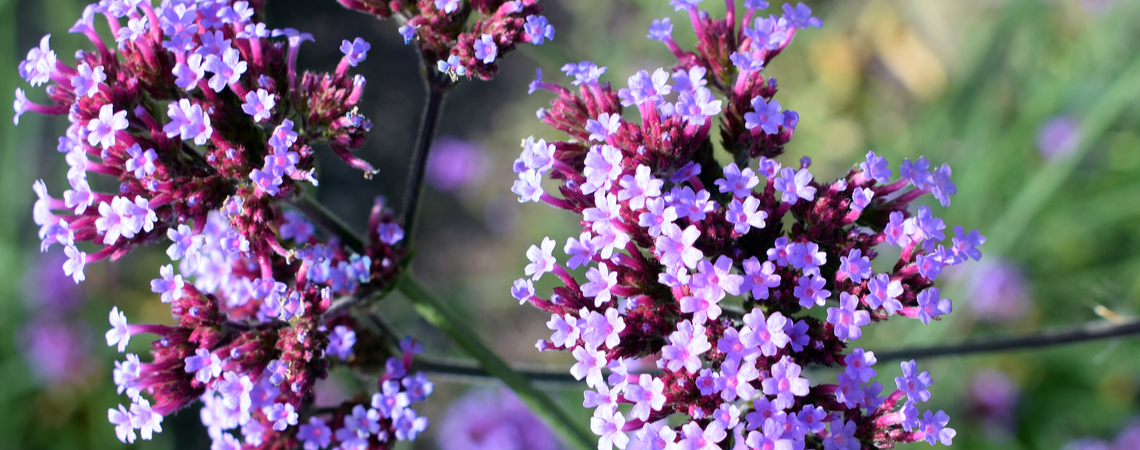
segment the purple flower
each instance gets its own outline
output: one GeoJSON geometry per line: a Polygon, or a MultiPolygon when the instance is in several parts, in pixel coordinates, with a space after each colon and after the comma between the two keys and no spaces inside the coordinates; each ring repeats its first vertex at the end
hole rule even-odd
{"type": "Polygon", "coordinates": [[[755,396],[756,390],[750,382],[759,378],[760,374],[753,361],[749,360],[728,359],[722,363],[720,376],[716,378],[715,389],[720,391],[722,399],[727,402],[738,398],[747,400],[755,396]]]}
{"type": "Polygon", "coordinates": [[[861,348],[855,348],[844,360],[846,364],[845,373],[854,380],[857,380],[862,383],[866,383],[876,376],[877,372],[871,368],[877,361],[873,352],[866,352],[861,348]]]}
{"type": "Polygon", "coordinates": [[[416,36],[416,27],[410,24],[406,24],[399,27],[398,30],[399,34],[404,38],[405,44],[409,44],[412,39],[416,36]]]}
{"type": "Polygon", "coordinates": [[[395,435],[398,440],[415,440],[419,433],[427,429],[428,419],[425,417],[418,417],[413,409],[403,409],[397,415],[393,424],[395,428],[395,435]]]}
{"type": "Polygon", "coordinates": [[[64,249],[67,260],[63,265],[65,275],[71,276],[75,282],[77,284],[85,280],[84,268],[86,263],[86,253],[78,250],[77,246],[73,245],[67,245],[64,249]]]}
{"type": "Polygon", "coordinates": [[[1066,157],[1074,152],[1081,145],[1082,135],[1079,122],[1075,118],[1065,115],[1050,117],[1037,129],[1036,144],[1038,150],[1045,159],[1052,160],[1066,157]]]}
{"type": "Polygon", "coordinates": [[[474,43],[475,58],[480,60],[485,64],[489,64],[493,63],[498,53],[498,49],[493,39],[493,36],[489,34],[483,34],[480,39],[476,40],[474,43]]]}
{"type": "Polygon", "coordinates": [[[355,67],[367,57],[367,53],[370,49],[370,45],[360,37],[356,37],[353,42],[342,40],[342,43],[339,49],[344,55],[344,59],[350,66],[355,67]]]}
{"type": "Polygon", "coordinates": [[[353,409],[351,415],[344,416],[344,427],[336,430],[335,435],[336,439],[342,443],[342,448],[367,448],[368,444],[368,440],[371,435],[381,433],[381,428],[379,423],[380,415],[375,409],[365,409],[363,405],[356,405],[353,409]]]}
{"type": "Polygon", "coordinates": [[[811,242],[805,243],[794,243],[788,246],[789,254],[787,258],[788,262],[796,269],[802,270],[804,274],[809,274],[820,275],[819,267],[825,264],[827,259],[826,254],[820,250],[818,245],[811,242]]]}
{"type": "Polygon", "coordinates": [[[545,16],[537,16],[531,15],[526,18],[524,26],[524,30],[530,42],[535,45],[542,45],[545,40],[553,40],[555,33],[555,28],[550,24],[545,16]]]}
{"type": "Polygon", "coordinates": [[[19,63],[18,67],[19,75],[33,86],[38,86],[49,81],[51,75],[56,69],[57,60],[56,55],[49,47],[50,33],[42,38],[38,47],[33,47],[28,53],[25,60],[19,63]]]}
{"type": "Polygon", "coordinates": [[[771,368],[771,376],[762,381],[763,394],[777,397],[771,403],[776,409],[789,409],[794,402],[794,397],[808,395],[810,381],[800,377],[801,370],[800,366],[793,362],[789,357],[785,356],[771,368]]]}
{"type": "Polygon", "coordinates": [[[401,392],[400,383],[394,380],[387,380],[382,385],[382,392],[373,394],[371,402],[372,407],[379,411],[382,417],[389,418],[399,415],[402,410],[410,405],[408,394],[401,392]]]}
{"type": "Polygon", "coordinates": [[[705,334],[705,328],[699,324],[695,326],[688,320],[681,322],[676,330],[669,337],[670,344],[665,346],[662,350],[662,359],[670,371],[677,372],[683,368],[691,374],[696,373],[701,366],[700,355],[712,348],[705,334]]]}
{"type": "MultiPolygon", "coordinates": [[[[758,72],[764,69],[764,60],[756,57],[751,53],[747,53],[733,52],[730,56],[730,62],[742,72],[758,72]]],[[[756,117],[756,113],[749,112],[745,114],[748,121],[748,115],[752,115],[754,120],[763,120],[756,117]]],[[[760,122],[753,122],[751,128],[747,128],[752,129],[760,125],[760,122]]],[[[782,122],[782,118],[777,122],[782,122]]]]}
{"type": "Polygon", "coordinates": [[[847,256],[840,256],[841,263],[839,269],[840,271],[845,272],[852,282],[859,284],[865,279],[870,279],[872,275],[871,260],[865,256],[862,256],[861,250],[857,249],[853,249],[847,256]]]}
{"type": "MultiPolygon", "coordinates": [[[[718,443],[725,439],[727,435],[726,431],[719,426],[715,421],[708,424],[703,431],[697,421],[691,421],[682,426],[682,439],[676,448],[690,450],[716,450],[721,448],[718,443]]],[[[675,2],[680,2],[687,1],[698,2],[703,0],[672,0],[675,2]]]]}
{"type": "Polygon", "coordinates": [[[276,104],[274,96],[270,94],[264,89],[259,89],[256,91],[249,91],[245,98],[245,102],[242,106],[242,110],[253,118],[256,123],[270,118],[272,111],[276,104]]]}
{"type": "Polygon", "coordinates": [[[764,314],[759,308],[755,308],[743,317],[744,326],[740,332],[740,339],[746,346],[759,348],[763,356],[774,356],[778,350],[785,347],[790,340],[784,329],[788,319],[779,312],[772,312],[766,319],[764,314]]]}
{"type": "Polygon", "coordinates": [[[313,450],[324,449],[330,445],[332,437],[332,430],[326,425],[324,420],[312,415],[309,420],[308,424],[301,424],[296,437],[302,441],[304,450],[313,450]]]}
{"type": "Polygon", "coordinates": [[[871,200],[874,196],[874,192],[869,188],[855,188],[852,197],[851,209],[854,211],[863,211],[869,204],[871,200]]]}
{"type": "Polygon", "coordinates": [[[495,388],[487,390],[471,390],[450,405],[443,414],[438,429],[439,435],[448,437],[439,441],[441,450],[494,450],[507,449],[556,450],[561,448],[556,437],[543,421],[534,415],[529,408],[510,391],[506,389],[495,388]]]}
{"type": "Polygon", "coordinates": [[[630,401],[634,402],[634,406],[630,413],[630,418],[643,420],[647,420],[652,411],[659,411],[663,407],[666,400],[664,393],[664,383],[661,379],[648,374],[641,374],[638,379],[638,383],[628,385],[625,390],[625,398],[630,401]]]}
{"type": "Polygon", "coordinates": [[[864,300],[870,308],[875,309],[881,307],[885,308],[888,314],[894,314],[902,309],[902,305],[897,299],[903,292],[903,288],[900,281],[896,280],[891,281],[887,274],[879,274],[874,278],[869,279],[868,284],[868,293],[864,298],[864,300]]]}
{"type": "Polygon", "coordinates": [[[335,355],[342,360],[346,360],[353,355],[353,348],[356,342],[356,332],[343,325],[337,325],[329,335],[329,344],[327,350],[328,354],[335,355]]]}
{"type": "Polygon", "coordinates": [[[161,294],[159,299],[164,303],[169,303],[182,297],[182,289],[184,285],[181,275],[174,275],[172,265],[168,264],[160,267],[160,272],[161,278],[152,280],[151,285],[152,292],[161,294]]]}
{"type": "Polygon", "coordinates": [[[786,38],[786,30],[787,24],[785,20],[773,16],[766,18],[756,18],[751,28],[745,26],[743,31],[744,35],[752,40],[753,50],[758,51],[762,49],[767,50],[775,50],[780,48],[786,38]]]}
{"type": "Polygon", "coordinates": [[[583,84],[595,84],[599,78],[608,69],[605,67],[598,67],[595,63],[588,61],[582,61],[576,64],[572,63],[565,64],[560,70],[566,73],[566,76],[572,76],[576,79],[571,83],[576,86],[583,84]]]}
{"type": "Polygon", "coordinates": [[[797,284],[793,290],[793,296],[799,300],[799,305],[809,309],[815,306],[823,306],[826,299],[830,297],[831,292],[823,289],[826,283],[823,278],[814,274],[806,274],[800,277],[797,284]]]}
{"type": "Polygon", "coordinates": [[[970,257],[976,261],[980,261],[982,255],[981,251],[976,248],[986,242],[986,238],[979,233],[978,230],[972,230],[970,233],[966,234],[961,226],[955,226],[954,231],[955,237],[952,238],[953,247],[949,250],[954,254],[953,262],[946,262],[949,264],[956,264],[967,261],[970,257]]]}
{"type": "Polygon", "coordinates": [[[588,386],[595,388],[604,382],[602,376],[601,369],[606,366],[606,356],[604,352],[596,349],[590,349],[586,347],[577,347],[573,350],[572,354],[577,361],[570,369],[571,374],[578,380],[585,378],[588,386]]]}
{"type": "Polygon", "coordinates": [[[554,332],[551,337],[551,341],[555,346],[569,348],[575,346],[580,334],[580,330],[577,325],[579,319],[569,314],[562,316],[554,314],[546,324],[548,328],[554,332]]]}
{"type": "Polygon", "coordinates": [[[154,162],[158,157],[154,149],[148,149],[144,153],[138,143],[136,143],[126,149],[131,158],[126,161],[125,168],[129,171],[133,171],[136,178],[141,179],[146,176],[152,175],[156,170],[154,162]]]}
{"type": "Polygon", "coordinates": [[[804,29],[810,27],[820,28],[822,25],[822,20],[811,16],[812,12],[811,8],[802,3],[798,3],[794,8],[789,4],[784,4],[783,7],[784,14],[783,18],[786,19],[790,26],[797,28],[804,29]]]}
{"type": "Polygon", "coordinates": [[[886,158],[877,156],[874,151],[869,151],[866,155],[866,161],[858,164],[866,177],[872,179],[881,184],[886,184],[890,182],[890,178],[893,173],[886,158]]]}
{"type": "Polygon", "coordinates": [[[621,118],[620,114],[601,113],[597,118],[597,120],[589,119],[586,125],[586,131],[592,132],[589,138],[592,141],[597,141],[604,142],[608,137],[617,133],[621,124],[621,118]]]}
{"type": "Polygon", "coordinates": [[[676,113],[682,117],[689,125],[696,126],[700,126],[704,124],[708,118],[715,116],[721,112],[721,101],[715,99],[709,89],[701,87],[692,92],[688,91],[681,91],[678,101],[675,106],[676,113]]]}
{"type": "MultiPolygon", "coordinates": [[[[583,173],[587,179],[581,186],[582,193],[587,194],[609,190],[613,182],[618,180],[622,172],[621,162],[623,157],[620,149],[606,144],[593,146],[587,154],[583,173]]],[[[600,120],[607,114],[603,114],[600,120]]],[[[613,126],[617,126],[616,120],[613,126]]],[[[600,136],[603,140],[605,136],[600,136]]]]}
{"type": "Polygon", "coordinates": [[[930,164],[928,160],[924,157],[919,157],[913,164],[909,159],[905,159],[900,167],[900,174],[902,178],[908,180],[915,188],[924,189],[930,187],[934,184],[934,178],[932,174],[928,172],[930,164]]]}
{"type": "Polygon", "coordinates": [[[654,19],[648,30],[648,34],[647,38],[653,40],[661,41],[663,42],[671,37],[672,29],[672,25],[669,18],[665,18],[661,19],[654,19]]]}
{"type": "Polygon", "coordinates": [[[251,406],[252,400],[250,395],[254,388],[254,384],[247,375],[239,375],[232,371],[226,371],[223,376],[223,380],[217,383],[217,389],[223,400],[223,404],[228,408],[244,411],[248,411],[251,406]]]}
{"type": "MultiPolygon", "coordinates": [[[[860,441],[854,437],[858,425],[853,420],[845,422],[841,419],[837,419],[830,422],[830,436],[823,442],[825,450],[858,450],[862,447],[860,441]]],[[[785,10],[789,6],[785,4],[785,10]]],[[[801,2],[800,6],[804,6],[801,2]]]]}
{"type": "Polygon", "coordinates": [[[923,401],[924,402],[930,400],[931,394],[927,389],[932,383],[932,379],[929,372],[925,371],[921,373],[917,373],[917,366],[916,361],[913,360],[900,363],[904,376],[895,378],[897,388],[906,392],[909,400],[913,402],[923,401]]]}
{"type": "Polygon", "coordinates": [[[919,320],[928,325],[930,320],[945,314],[952,312],[952,302],[948,299],[940,299],[940,289],[935,287],[931,287],[919,293],[917,297],[918,305],[918,309],[916,316],[919,320]]]}
{"type": "Polygon", "coordinates": [[[591,418],[591,431],[599,436],[598,450],[611,450],[615,445],[620,449],[624,449],[628,444],[629,438],[622,430],[625,424],[625,419],[620,412],[602,410],[602,414],[597,414],[591,418]]]}
{"type": "Polygon", "coordinates": [[[626,326],[622,317],[616,308],[610,308],[606,310],[604,315],[594,311],[587,312],[583,307],[581,314],[583,321],[578,322],[581,327],[581,337],[589,348],[597,348],[604,343],[607,348],[615,348],[620,342],[619,334],[624,330],[626,326]]]}
{"type": "Polygon", "coordinates": [[[644,165],[639,165],[636,170],[634,175],[625,175],[620,179],[619,183],[622,188],[618,193],[618,201],[629,201],[630,209],[637,210],[643,209],[647,200],[661,195],[661,188],[664,182],[652,176],[649,167],[644,165]]]}
{"type": "Polygon", "coordinates": [[[449,14],[455,12],[458,8],[460,4],[460,0],[434,0],[434,6],[439,10],[445,13],[449,14]]]}
{"type": "Polygon", "coordinates": [[[949,416],[944,411],[940,410],[935,414],[928,410],[924,414],[919,429],[923,434],[923,439],[932,446],[937,442],[941,442],[944,446],[951,446],[952,440],[956,435],[955,429],[945,427],[949,420],[949,416]]]}
{"type": "Polygon", "coordinates": [[[192,139],[196,145],[204,145],[213,132],[209,115],[205,112],[199,104],[191,104],[188,99],[182,99],[176,103],[170,103],[168,107],[168,115],[171,120],[162,128],[168,137],[180,136],[183,141],[192,139]]]}
{"type": "Polygon", "coordinates": [[[967,283],[967,306],[974,311],[978,319],[985,321],[1009,321],[1021,318],[1029,311],[1031,307],[1027,284],[1021,271],[1018,267],[1005,260],[997,259],[980,265],[973,270],[967,283]]]}
{"type": "Polygon", "coordinates": [[[115,429],[116,435],[121,442],[126,443],[134,443],[137,437],[134,431],[134,425],[135,419],[127,410],[123,405],[119,404],[118,409],[112,408],[108,408],[108,419],[111,424],[115,425],[115,429]]]}
{"type": "Polygon", "coordinates": [[[617,272],[610,272],[606,264],[599,264],[599,268],[590,268],[586,273],[586,278],[591,281],[580,286],[583,295],[588,298],[594,298],[595,307],[599,307],[609,302],[611,298],[611,294],[610,290],[617,285],[617,272]]]}
{"type": "Polygon", "coordinates": [[[184,90],[190,90],[197,86],[200,80],[204,78],[207,68],[203,61],[203,56],[199,54],[191,54],[185,57],[185,62],[177,62],[172,72],[176,76],[175,85],[184,90]]]}
{"type": "Polygon", "coordinates": [[[754,197],[747,197],[742,204],[738,199],[734,199],[729,203],[727,211],[725,213],[725,217],[728,222],[734,224],[734,232],[741,234],[747,234],[754,227],[760,229],[766,226],[765,220],[768,216],[767,212],[763,210],[758,210],[759,206],[759,200],[754,197]]]}
{"type": "Polygon", "coordinates": [[[185,373],[194,373],[197,381],[203,384],[209,383],[212,379],[221,375],[222,369],[221,362],[218,356],[203,348],[198,348],[195,352],[195,356],[189,356],[185,358],[185,373]]]}
{"type": "Polygon", "coordinates": [[[951,173],[949,165],[944,164],[935,170],[933,175],[934,181],[932,187],[932,193],[935,198],[939,200],[940,204],[944,207],[950,206],[950,196],[955,195],[957,192],[955,184],[949,180],[951,173]]]}
{"type": "Polygon", "coordinates": [[[759,180],[751,168],[746,168],[741,171],[735,163],[731,163],[723,169],[725,177],[722,179],[715,180],[714,184],[718,186],[719,192],[723,193],[732,192],[734,197],[741,198],[749,197],[751,193],[751,189],[759,184],[759,180]]]}
{"type": "MultiPolygon", "coordinates": [[[[440,72],[453,75],[453,77],[466,75],[466,68],[461,64],[461,60],[458,55],[451,55],[445,60],[441,60],[437,61],[437,68],[440,72]]],[[[458,0],[453,0],[458,4],[458,0]]]]}
{"type": "Polygon", "coordinates": [[[268,420],[273,422],[273,429],[277,431],[284,431],[289,425],[297,425],[298,415],[294,410],[293,404],[288,403],[276,403],[271,406],[263,407],[263,412],[268,420]]]}
{"type": "Polygon", "coordinates": [[[144,440],[151,440],[154,433],[161,433],[162,429],[161,424],[163,420],[163,416],[153,411],[148,400],[140,397],[131,405],[130,410],[134,426],[139,429],[140,437],[144,440]]]}
{"type": "MultiPolygon", "coordinates": [[[[463,193],[470,189],[476,188],[483,180],[486,174],[488,163],[488,159],[483,149],[465,141],[450,137],[443,137],[436,140],[428,157],[426,172],[426,178],[432,187],[440,191],[463,193]]],[[[548,158],[546,162],[548,168],[552,161],[548,158]]],[[[546,147],[544,141],[542,147],[546,147]]]]}
{"type": "Polygon", "coordinates": [[[70,83],[75,93],[76,97],[83,97],[92,98],[95,94],[99,92],[99,85],[106,80],[103,66],[97,66],[93,69],[86,63],[81,63],[77,68],[77,74],[70,77],[70,83]]]}
{"type": "Polygon", "coordinates": [[[235,48],[228,48],[223,53],[221,57],[214,55],[207,56],[205,60],[204,67],[215,74],[208,82],[208,86],[216,92],[220,92],[224,89],[226,85],[238,82],[242,74],[246,72],[247,66],[247,62],[240,60],[240,51],[235,48]]]}
{"type": "Polygon", "coordinates": [[[662,102],[664,96],[669,94],[673,88],[667,84],[670,75],[662,69],[658,68],[651,77],[649,73],[643,70],[628,78],[628,87],[620,90],[619,95],[622,99],[623,106],[640,105],[647,101],[662,102]]]}
{"type": "Polygon", "coordinates": [[[108,347],[118,345],[118,351],[121,353],[125,351],[130,339],[131,333],[124,313],[120,312],[116,305],[111,311],[109,317],[109,321],[112,328],[105,335],[108,347]]]}
{"type": "Polygon", "coordinates": [[[128,122],[126,118],[127,111],[121,111],[115,112],[111,104],[105,104],[100,109],[99,116],[90,120],[85,128],[90,132],[87,136],[88,143],[93,146],[97,144],[106,149],[114,146],[117,141],[115,136],[116,132],[124,130],[128,128],[128,122]]]}
{"type": "Polygon", "coordinates": [[[680,92],[688,92],[692,93],[705,86],[707,82],[704,78],[707,73],[707,69],[702,66],[696,65],[687,70],[677,70],[672,75],[674,82],[674,88],[680,92]]]}
{"type": "Polygon", "coordinates": [[[771,102],[766,102],[763,97],[757,96],[751,102],[754,112],[749,112],[744,115],[746,122],[745,127],[749,130],[759,127],[767,134],[772,135],[779,133],[779,127],[784,123],[784,114],[781,110],[781,106],[779,102],[773,99],[771,102]]]}
{"type": "Polygon", "coordinates": [[[539,280],[543,274],[553,271],[557,262],[553,255],[553,251],[556,245],[556,241],[545,236],[541,244],[541,248],[532,244],[527,251],[525,256],[532,262],[525,267],[524,272],[527,276],[531,276],[533,280],[539,280]]]}
{"type": "Polygon", "coordinates": [[[406,233],[398,223],[386,222],[378,225],[376,230],[379,240],[386,245],[393,246],[402,241],[406,233]]]}
{"type": "Polygon", "coordinates": [[[809,185],[813,177],[811,173],[805,168],[796,171],[791,168],[784,168],[780,173],[779,177],[775,179],[774,186],[776,190],[782,193],[781,201],[787,203],[796,204],[799,199],[810,201],[814,200],[816,188],[809,185]]]}
{"type": "Polygon", "coordinates": [[[700,231],[696,226],[690,225],[683,231],[677,226],[671,223],[662,228],[662,234],[656,238],[656,247],[661,254],[660,261],[667,266],[676,266],[681,263],[690,268],[696,267],[698,261],[703,258],[703,253],[693,245],[700,235],[700,231]]]}
{"type": "Polygon", "coordinates": [[[858,298],[845,292],[841,292],[840,297],[840,308],[828,308],[827,313],[827,322],[834,325],[834,333],[836,337],[842,340],[858,340],[861,336],[861,331],[859,327],[870,324],[870,314],[866,311],[856,309],[859,304],[858,298]]]}

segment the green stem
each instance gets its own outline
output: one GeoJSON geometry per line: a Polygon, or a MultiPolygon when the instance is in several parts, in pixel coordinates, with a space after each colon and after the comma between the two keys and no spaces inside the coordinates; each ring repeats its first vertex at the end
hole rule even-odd
{"type": "Polygon", "coordinates": [[[363,252],[366,245],[366,240],[349,227],[343,220],[320,204],[316,199],[306,193],[289,200],[289,204],[303,213],[320,226],[338,237],[345,245],[358,252],[363,252]]]}
{"type": "Polygon", "coordinates": [[[423,318],[446,333],[451,339],[481,364],[486,372],[500,379],[509,387],[538,415],[543,418],[550,427],[562,436],[564,440],[580,450],[591,450],[596,448],[597,440],[591,432],[583,427],[547,394],[535,388],[527,378],[514,370],[488,347],[467,323],[467,319],[462,318],[452,311],[440,300],[427,291],[412,274],[406,273],[401,278],[397,287],[408,299],[423,318]]]}
{"type": "Polygon", "coordinates": [[[439,120],[441,116],[445,97],[450,85],[445,76],[437,73],[433,74],[433,68],[425,66],[427,84],[429,92],[428,101],[421,124],[420,133],[409,171],[403,207],[404,211],[405,244],[409,247],[414,245],[418,218],[428,157],[438,126],[439,120]]]}

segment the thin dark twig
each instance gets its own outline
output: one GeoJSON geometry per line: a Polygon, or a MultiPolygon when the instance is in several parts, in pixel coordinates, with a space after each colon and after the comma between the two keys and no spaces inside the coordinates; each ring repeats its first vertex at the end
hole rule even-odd
{"type": "Polygon", "coordinates": [[[1015,350],[1033,349],[1096,340],[1136,335],[1140,334],[1140,320],[1117,324],[1106,322],[1094,322],[1075,327],[1043,331],[1032,335],[1016,337],[974,341],[950,345],[875,352],[878,361],[903,360],[983,353],[991,353],[1015,350]]]}
{"type": "Polygon", "coordinates": [[[322,320],[327,320],[336,316],[355,305],[375,300],[386,293],[386,291],[359,292],[349,295],[338,297],[332,300],[329,307],[322,315],[322,320]]]}
{"type": "Polygon", "coordinates": [[[418,140],[409,173],[403,206],[404,210],[404,219],[405,237],[408,246],[413,245],[415,238],[415,230],[419,212],[428,155],[437,131],[445,97],[451,82],[442,74],[433,72],[433,68],[425,67],[426,77],[429,92],[428,101],[421,124],[418,140]]]}
{"type": "Polygon", "coordinates": [[[345,245],[358,252],[363,252],[366,244],[366,240],[349,227],[343,220],[327,209],[308,194],[304,194],[289,200],[289,204],[303,213],[323,228],[338,237],[345,245]]]}
{"type": "MultiPolygon", "coordinates": [[[[997,352],[1024,349],[1031,349],[1140,334],[1140,320],[1121,324],[1098,322],[1086,324],[1079,327],[1044,331],[1035,335],[974,342],[943,346],[875,352],[878,362],[912,359],[920,359],[947,356],[997,352]]],[[[448,358],[417,357],[412,368],[425,372],[453,376],[459,381],[489,380],[494,378],[481,368],[476,361],[448,358]]],[[[547,384],[581,384],[565,369],[549,366],[515,364],[515,371],[538,383],[547,384]]],[[[660,376],[661,370],[651,370],[643,372],[660,376]]]]}

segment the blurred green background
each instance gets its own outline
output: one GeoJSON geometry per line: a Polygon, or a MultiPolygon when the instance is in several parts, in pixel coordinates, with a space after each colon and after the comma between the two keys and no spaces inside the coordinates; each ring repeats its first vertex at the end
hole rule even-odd
{"type": "MultiPolygon", "coordinates": [[[[859,344],[873,350],[957,342],[1097,320],[1129,320],[1140,307],[1140,109],[1140,2],[1101,0],[848,0],[809,2],[826,25],[803,33],[766,71],[780,80],[780,102],[803,117],[783,162],[811,155],[817,177],[830,180],[844,173],[870,149],[888,157],[896,168],[903,158],[925,155],[935,164],[950,163],[959,191],[951,208],[933,207],[937,216],[988,235],[983,262],[944,277],[943,283],[957,310],[941,322],[892,321],[869,328],[859,344]]],[[[440,182],[426,196],[416,273],[466,315],[499,353],[512,361],[568,366],[569,354],[537,353],[532,343],[548,336],[543,313],[517,304],[507,293],[525,264],[524,249],[548,235],[560,241],[579,229],[575,217],[535,204],[519,205],[510,191],[511,165],[525,136],[561,138],[534,118],[534,111],[549,102],[548,94],[525,95],[536,66],[556,81],[562,64],[588,59],[609,68],[603,79],[621,86],[632,72],[673,64],[666,48],[644,37],[652,18],[672,17],[681,47],[694,41],[686,21],[662,0],[546,0],[547,15],[558,30],[554,41],[510,54],[495,81],[465,83],[448,98],[440,134],[454,137],[476,169],[459,188],[440,182]]],[[[28,114],[18,128],[0,124],[0,374],[0,448],[118,448],[106,411],[120,402],[110,377],[116,353],[102,344],[107,311],[116,304],[135,322],[168,322],[170,313],[148,290],[165,248],[139,250],[117,262],[92,265],[86,283],[74,290],[59,268],[58,254],[40,254],[30,213],[33,180],[43,178],[53,193],[63,190],[65,166],[55,147],[66,120],[28,114]]],[[[1110,437],[1140,410],[1140,343],[1125,338],[1038,351],[920,361],[936,380],[931,409],[950,412],[959,448],[1052,449],[1083,435],[1110,437]]],[[[340,40],[361,36],[373,44],[367,61],[356,69],[370,80],[362,110],[376,125],[360,155],[382,170],[371,182],[336,159],[322,153],[320,200],[362,229],[374,194],[398,203],[424,97],[414,49],[403,45],[392,24],[342,9],[332,0],[269,0],[266,21],[271,28],[293,27],[313,33],[317,40],[302,47],[300,67],[333,70],[340,40]]],[[[16,65],[44,33],[53,33],[52,47],[64,62],[86,39],[66,32],[86,4],[79,0],[0,0],[0,92],[29,87],[17,76],[16,65]]],[[[446,339],[417,317],[397,294],[381,303],[380,310],[401,330],[424,340],[430,355],[462,356],[446,339]]],[[[164,432],[138,449],[209,448],[195,408],[165,419],[164,432]]],[[[436,424],[449,403],[471,384],[438,376],[436,393],[419,409],[436,424]]],[[[358,388],[356,378],[342,369],[320,387],[320,401],[332,401],[358,388]]],[[[580,386],[551,387],[584,422],[580,386]]],[[[878,380],[890,389],[899,366],[883,363],[878,380]]],[[[432,428],[413,448],[442,448],[432,428]]],[[[819,381],[834,374],[820,370],[809,375],[819,381]]],[[[716,14],[724,5],[711,1],[703,4],[716,14]]],[[[43,99],[42,89],[30,89],[29,98],[43,99]]],[[[549,293],[549,278],[538,289],[549,293]]]]}

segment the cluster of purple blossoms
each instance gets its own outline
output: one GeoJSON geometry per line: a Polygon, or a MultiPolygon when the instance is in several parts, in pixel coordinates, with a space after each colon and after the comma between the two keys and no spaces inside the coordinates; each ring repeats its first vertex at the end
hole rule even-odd
{"type": "Polygon", "coordinates": [[[372,402],[351,400],[332,413],[311,410],[314,382],[326,376],[332,357],[354,364],[355,322],[343,312],[329,311],[334,298],[390,290],[408,252],[401,244],[404,233],[380,200],[373,205],[367,241],[353,249],[336,238],[319,238],[314,225],[297,212],[282,208],[282,202],[299,196],[304,183],[316,184],[313,144],[325,144],[349,164],[371,175],[374,169],[349,151],[362,145],[372,124],[354,111],[366,81],[347,72],[365,58],[370,45],[359,38],[341,43],[342,58],[334,73],[297,72],[296,60],[300,44],[313,37],[292,29],[269,29],[261,22],[263,1],[165,0],[157,7],[145,0],[104,0],[88,6],[70,32],[87,35],[96,51],[77,51],[74,66],[57,59],[46,35],[19,66],[19,74],[33,86],[45,85],[49,106],[30,102],[21,88],[16,90],[16,122],[22,113],[67,114],[71,125],[58,144],[70,167],[62,199],[50,196],[45,182],[36,181],[34,214],[44,252],[57,243],[64,247],[63,271],[77,283],[84,280],[86,264],[122,257],[137,246],[170,241],[167,253],[174,262],[161,267],[151,286],[159,301],[170,304],[174,325],[131,324],[117,307],[111,311],[106,343],[125,353],[134,334],[155,334],[149,362],[132,352],[114,366],[114,382],[131,401],[107,412],[120,440],[149,439],[162,428],[163,417],[202,399],[202,419],[218,449],[255,448],[389,448],[395,440],[413,440],[427,425],[408,405],[424,399],[433,388],[423,375],[406,373],[419,346],[409,341],[402,344],[403,358],[390,358],[372,402]],[[115,194],[93,191],[87,174],[116,178],[120,184],[115,194]],[[96,16],[104,17],[117,46],[110,49],[97,31],[96,16]]]}
{"type": "Polygon", "coordinates": [[[60,272],[59,267],[66,258],[60,251],[44,255],[29,267],[24,277],[24,299],[28,300],[29,314],[24,324],[16,333],[16,343],[36,381],[43,387],[51,389],[84,382],[97,365],[91,354],[92,345],[91,332],[87,324],[78,318],[77,308],[82,304],[84,297],[66,275],[60,272]]]}
{"type": "Polygon", "coordinates": [[[554,38],[555,30],[545,16],[541,16],[542,6],[535,0],[337,0],[343,7],[385,18],[397,17],[402,24],[398,30],[406,44],[417,41],[424,60],[435,63],[438,70],[455,80],[461,76],[474,77],[489,81],[498,70],[498,61],[520,43],[539,45],[554,38]],[[477,13],[477,19],[471,20],[472,13],[477,13]]]}
{"type": "Polygon", "coordinates": [[[813,178],[808,157],[787,168],[774,160],[794,134],[800,116],[774,100],[778,83],[761,71],[803,29],[822,26],[806,5],[784,5],[782,15],[759,16],[767,1],[744,0],[743,26],[738,30],[736,5],[730,0],[723,20],[696,8],[700,0],[673,0],[670,5],[688,14],[698,41],[695,52],[682,50],[672,38],[669,18],[653,22],[648,37],[663,42],[679,60],[673,68],[638,72],[618,91],[598,79],[606,70],[589,61],[564,66],[578,92],[537,78],[530,87],[555,93],[550,109],[539,110],[538,119],[571,136],[567,141],[526,140],[513,168],[519,177],[513,188],[521,202],[541,202],[582,215],[583,231],[561,247],[569,259],[562,264],[555,255],[556,242],[548,238],[527,252],[526,278],[515,281],[512,296],[550,313],[551,338],[537,342],[538,349],[571,351],[577,362],[569,372],[588,384],[584,405],[595,409],[591,425],[601,449],[794,449],[892,448],[896,443],[920,441],[949,445],[955,434],[944,411],[919,413],[918,406],[930,399],[931,375],[907,361],[891,392],[876,380],[875,354],[850,346],[870,324],[901,315],[928,324],[953,310],[934,283],[945,267],[980,259],[981,234],[956,227],[948,241],[945,224],[930,207],[909,205],[929,193],[945,208],[956,191],[948,166],[935,167],[925,158],[902,161],[897,180],[887,160],[871,152],[842,178],[827,184],[813,178]],[[800,372],[807,366],[842,367],[836,383],[811,384],[800,372]],[[902,255],[889,271],[878,273],[871,266],[880,246],[899,246],[902,255]],[[710,128],[718,116],[722,143],[735,162],[723,167],[714,159],[710,128]],[[532,282],[550,273],[563,283],[547,297],[539,296],[532,282]],[[655,356],[660,373],[633,373],[632,361],[655,356]],[[557,196],[545,191],[541,181],[547,176],[560,182],[557,196]],[[636,106],[640,123],[623,117],[624,107],[636,106]],[[569,271],[585,267],[585,281],[579,281],[569,271]],[[730,313],[727,305],[743,303],[743,312],[730,313]]]}
{"type": "Polygon", "coordinates": [[[1124,450],[1140,448],[1140,418],[1134,418],[1126,428],[1119,432],[1114,441],[1107,441],[1092,437],[1087,437],[1074,440],[1068,443],[1063,450],[1124,450]]]}
{"type": "Polygon", "coordinates": [[[473,390],[451,404],[445,412],[437,428],[439,437],[436,441],[441,450],[558,450],[562,448],[552,431],[512,392],[503,388],[495,388],[487,390],[473,390]]]}

